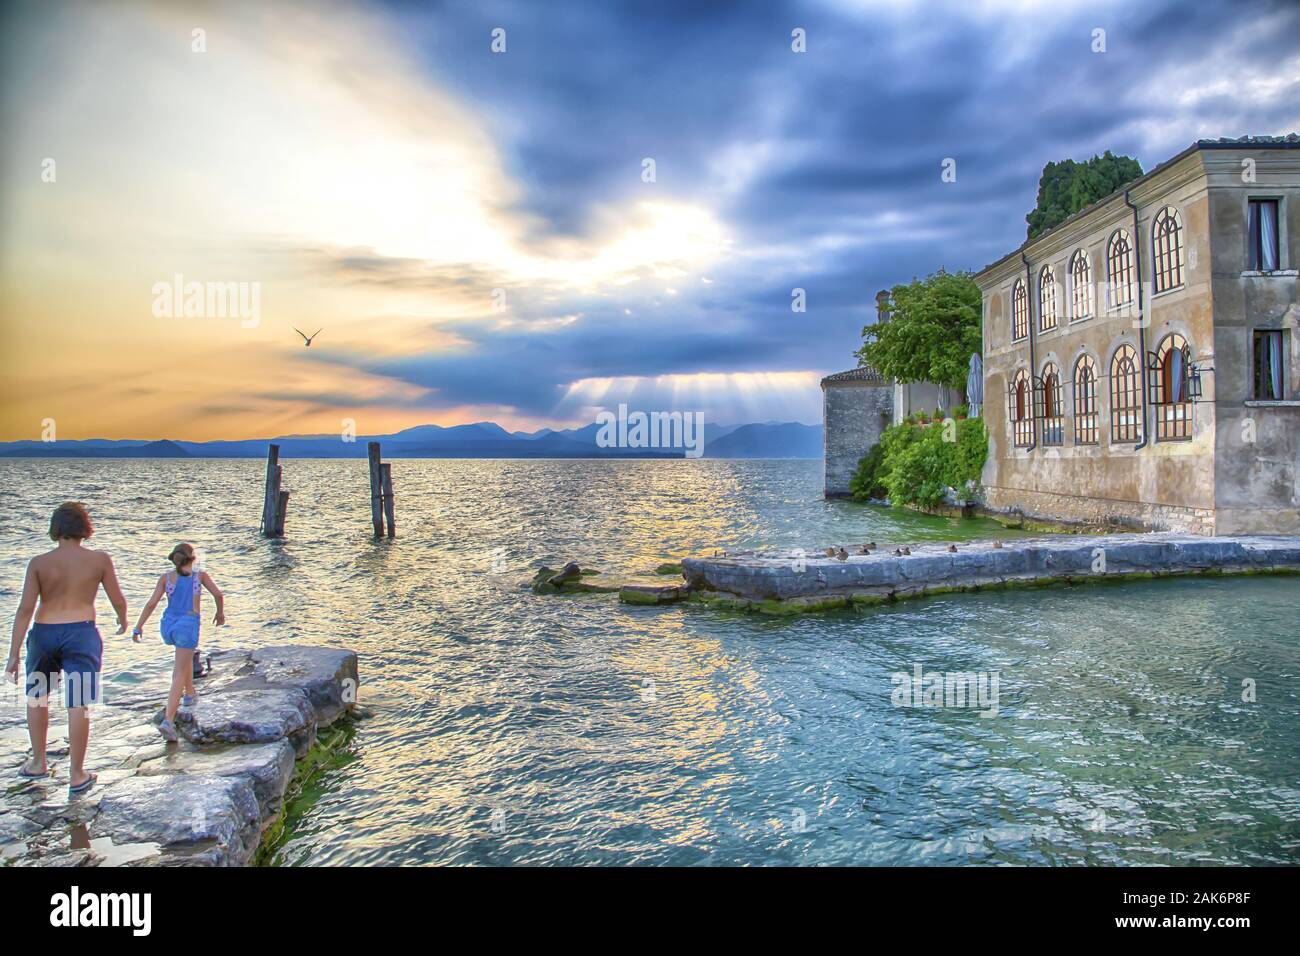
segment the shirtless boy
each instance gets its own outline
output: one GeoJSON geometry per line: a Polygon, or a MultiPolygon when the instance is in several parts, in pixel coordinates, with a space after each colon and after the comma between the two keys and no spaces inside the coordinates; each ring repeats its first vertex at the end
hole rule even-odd
{"type": "Polygon", "coordinates": [[[70,753],[69,791],[74,795],[89,791],[97,778],[83,769],[90,727],[87,707],[98,700],[98,684],[102,661],[102,641],[95,623],[95,599],[102,585],[118,617],[118,635],[126,633],[128,608],[109,555],[82,546],[93,533],[93,526],[84,504],[64,503],[53,512],[49,534],[57,547],[33,559],[27,569],[22,595],[14,622],[6,674],[11,681],[17,682],[20,642],[35,613],[35,623],[27,634],[25,695],[32,756],[19,771],[22,777],[39,778],[47,776],[46,747],[49,717],[48,698],[62,671],[65,685],[70,753]]]}

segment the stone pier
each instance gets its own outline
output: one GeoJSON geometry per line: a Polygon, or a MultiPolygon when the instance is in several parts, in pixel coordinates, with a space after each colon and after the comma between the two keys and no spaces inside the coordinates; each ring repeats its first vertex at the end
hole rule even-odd
{"type": "Polygon", "coordinates": [[[889,544],[860,555],[862,544],[844,543],[847,560],[826,556],[821,548],[806,555],[796,551],[740,553],[716,558],[687,558],[681,563],[689,588],[705,598],[775,613],[875,603],[949,592],[1106,579],[1216,573],[1300,573],[1300,536],[1264,536],[1209,537],[1172,533],[1095,536],[1064,535],[1008,540],[999,547],[992,541],[908,545],[911,554],[894,554],[901,546],[889,544]]]}
{"type": "Polygon", "coordinates": [[[0,795],[0,864],[46,866],[97,865],[246,865],[252,861],[265,834],[279,818],[299,760],[311,751],[320,732],[354,708],[358,687],[358,656],[352,651],[324,647],[278,646],[253,650],[213,652],[213,675],[196,682],[197,703],[177,715],[182,742],[168,745],[156,730],[167,685],[150,686],[92,709],[92,733],[86,768],[100,777],[94,789],[81,796],[69,796],[62,706],[52,712],[48,756],[54,774],[44,779],[26,781],[16,774],[29,749],[22,703],[0,710],[0,773],[7,774],[0,795]]]}

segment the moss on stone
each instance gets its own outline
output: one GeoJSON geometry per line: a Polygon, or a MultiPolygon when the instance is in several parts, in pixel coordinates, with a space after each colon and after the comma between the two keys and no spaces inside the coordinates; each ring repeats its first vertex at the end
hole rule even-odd
{"type": "Polygon", "coordinates": [[[680,563],[667,562],[659,565],[654,572],[657,575],[674,576],[679,576],[683,574],[683,569],[680,563]]]}
{"type": "Polygon", "coordinates": [[[264,829],[258,848],[252,860],[253,866],[275,866],[282,862],[279,856],[296,823],[309,812],[321,796],[321,778],[329,771],[346,765],[352,758],[350,747],[355,734],[355,718],[347,714],[319,733],[316,740],[306,754],[295,762],[294,774],[283,796],[279,813],[264,829]]]}

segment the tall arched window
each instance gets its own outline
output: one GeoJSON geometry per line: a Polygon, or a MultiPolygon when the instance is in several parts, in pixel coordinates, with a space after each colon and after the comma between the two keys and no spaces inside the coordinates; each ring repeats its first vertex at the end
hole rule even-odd
{"type": "Polygon", "coordinates": [[[1042,390],[1041,415],[1043,420],[1042,433],[1042,445],[1047,446],[1058,446],[1063,444],[1063,426],[1062,391],[1058,366],[1050,362],[1043,367],[1041,390],[1042,390]]]}
{"type": "Polygon", "coordinates": [[[1108,304],[1111,309],[1129,305],[1134,301],[1134,288],[1133,284],[1134,272],[1133,247],[1128,234],[1123,230],[1117,230],[1110,238],[1107,249],[1107,278],[1108,304]]]}
{"type": "Polygon", "coordinates": [[[1158,213],[1153,222],[1152,233],[1154,264],[1154,292],[1158,293],[1181,286],[1183,282],[1183,250],[1181,217],[1173,207],[1166,207],[1158,213]]]}
{"type": "Polygon", "coordinates": [[[1140,376],[1136,352],[1130,345],[1122,345],[1113,355],[1110,371],[1110,409],[1111,423],[1110,438],[1113,443],[1137,443],[1140,432],[1140,376]]]}
{"type": "Polygon", "coordinates": [[[1039,324],[1040,332],[1048,331],[1057,327],[1057,305],[1056,282],[1053,269],[1049,265],[1042,268],[1039,277],[1040,307],[1039,314],[1039,324]]]}
{"type": "Polygon", "coordinates": [[[1085,354],[1078,359],[1074,371],[1074,443],[1080,445],[1095,445],[1098,439],[1097,390],[1096,366],[1093,359],[1085,354]]]}
{"type": "Polygon", "coordinates": [[[1008,388],[1008,405],[1009,419],[1012,425],[1014,446],[1027,447],[1033,444],[1034,429],[1033,398],[1031,382],[1027,371],[1023,368],[1018,370],[1008,388]]]}
{"type": "Polygon", "coordinates": [[[1023,280],[1017,280],[1013,287],[1012,294],[1012,341],[1022,339],[1028,335],[1029,324],[1027,294],[1023,280]]]}
{"type": "Polygon", "coordinates": [[[1070,268],[1071,296],[1072,309],[1070,319],[1075,321],[1087,318],[1093,313],[1093,292],[1091,284],[1091,272],[1088,254],[1082,249],[1076,251],[1071,261],[1070,268]]]}
{"type": "Polygon", "coordinates": [[[1155,354],[1149,379],[1150,399],[1156,418],[1156,437],[1158,441],[1191,439],[1192,407],[1187,373],[1191,362],[1190,348],[1184,337],[1173,332],[1162,340],[1155,354]]]}

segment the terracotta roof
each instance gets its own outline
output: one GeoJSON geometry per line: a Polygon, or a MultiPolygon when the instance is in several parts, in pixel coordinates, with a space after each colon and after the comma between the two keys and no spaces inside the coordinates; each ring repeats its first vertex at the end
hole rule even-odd
{"type": "Polygon", "coordinates": [[[832,374],[827,376],[821,380],[821,385],[824,389],[828,385],[853,382],[863,382],[878,385],[888,385],[893,384],[877,370],[869,366],[861,366],[856,368],[832,374]]]}

